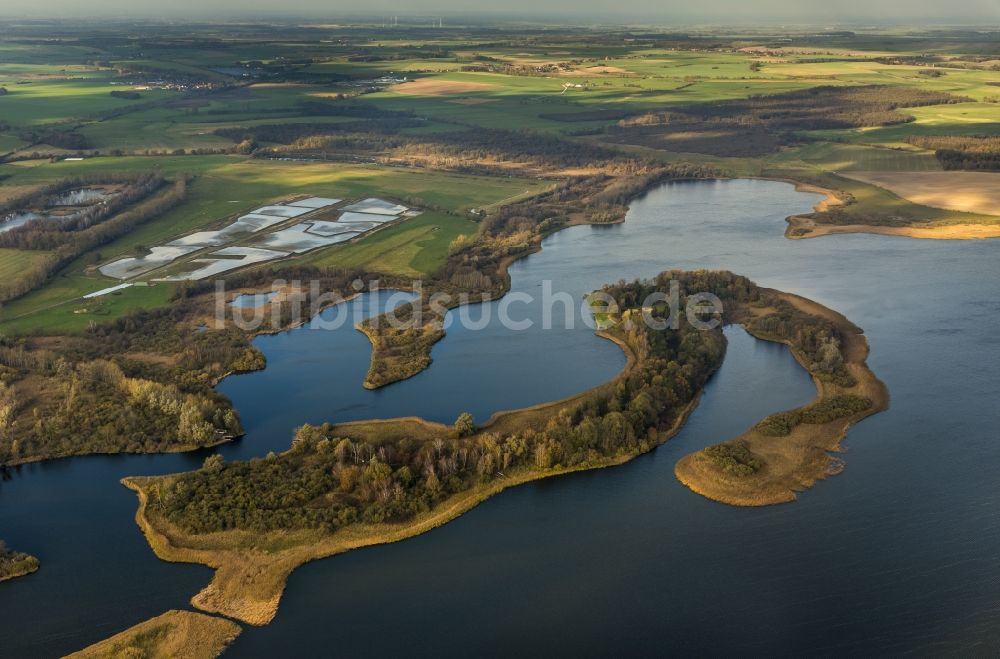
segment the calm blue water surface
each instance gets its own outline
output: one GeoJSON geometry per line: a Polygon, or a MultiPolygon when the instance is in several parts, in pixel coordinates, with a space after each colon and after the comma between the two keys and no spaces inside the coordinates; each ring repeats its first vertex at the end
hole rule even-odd
{"type": "MultiPolygon", "coordinates": [[[[543,251],[512,266],[513,291],[540,295],[544,279],[576,298],[606,283],[674,268],[724,268],[753,277],[758,283],[807,296],[842,312],[866,330],[873,349],[869,363],[893,393],[892,408],[850,430],[843,474],[820,484],[791,505],[737,510],[687,492],[673,477],[673,464],[690,451],[735,435],[767,414],[803,403],[813,395],[809,378],[782,346],[758,342],[733,327],[726,362],[707,388],[701,405],[678,436],[657,450],[622,467],[531,484],[506,492],[439,530],[393,545],[362,550],[304,566],[293,574],[274,624],[247,629],[230,651],[233,656],[501,655],[661,653],[881,653],[944,654],[995,653],[1000,647],[1000,439],[1000,383],[993,370],[1000,362],[1000,262],[995,241],[924,241],[872,236],[836,236],[800,242],[783,239],[784,216],[809,209],[819,199],[782,183],[742,180],[668,184],[634,203],[623,226],[570,228],[545,240],[543,251]]],[[[360,386],[370,359],[367,340],[348,323],[334,332],[300,329],[257,339],[269,362],[266,371],[230,378],[219,387],[240,409],[249,435],[220,451],[233,461],[287,448],[295,425],[416,414],[448,423],[466,409],[483,421],[494,412],[570,395],[611,378],[625,363],[619,350],[584,327],[541,329],[539,303],[511,308],[538,322],[531,330],[511,333],[494,320],[500,302],[469,308],[470,316],[493,312],[485,330],[451,329],[433,351],[434,366],[411,380],[371,393],[360,386]]],[[[78,458],[19,468],[0,485],[0,537],[43,560],[39,574],[0,585],[0,632],[4,656],[47,656],[75,650],[170,608],[181,608],[211,577],[207,568],[158,562],[134,524],[135,498],[117,483],[125,475],[166,473],[198,467],[207,453],[185,455],[78,458]]],[[[388,292],[356,299],[344,310],[363,316],[399,302],[388,292]]]]}

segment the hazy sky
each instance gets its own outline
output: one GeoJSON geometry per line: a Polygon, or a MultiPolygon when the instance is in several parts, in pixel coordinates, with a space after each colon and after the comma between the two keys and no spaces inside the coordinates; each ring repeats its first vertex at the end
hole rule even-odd
{"type": "Polygon", "coordinates": [[[100,16],[199,17],[275,16],[284,11],[336,20],[365,13],[399,14],[401,22],[408,16],[434,14],[471,14],[483,11],[493,16],[543,16],[567,23],[581,23],[596,19],[611,19],[615,22],[656,21],[661,23],[703,21],[733,23],[747,20],[857,24],[873,21],[911,25],[920,22],[1000,24],[1000,0],[798,0],[616,0],[612,3],[605,0],[505,0],[501,2],[481,0],[369,0],[363,3],[340,0],[295,0],[283,3],[272,0],[0,0],[0,15],[100,16]]]}

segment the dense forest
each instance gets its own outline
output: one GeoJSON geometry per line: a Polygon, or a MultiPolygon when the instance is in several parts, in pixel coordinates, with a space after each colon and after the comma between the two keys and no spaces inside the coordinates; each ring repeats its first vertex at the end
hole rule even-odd
{"type": "MultiPolygon", "coordinates": [[[[27,350],[17,346],[0,348],[0,464],[12,464],[27,460],[93,453],[167,451],[215,444],[242,433],[238,416],[225,399],[211,390],[202,374],[185,369],[181,362],[171,369],[121,354],[77,361],[44,349],[27,350]]],[[[205,345],[206,341],[190,340],[191,347],[182,357],[193,361],[205,354],[230,357],[229,368],[248,370],[263,365],[262,357],[249,347],[220,345],[226,336],[205,333],[216,346],[205,345]]]]}
{"type": "Polygon", "coordinates": [[[390,162],[410,162],[459,171],[489,173],[509,170],[512,165],[528,164],[543,167],[592,167],[606,170],[617,162],[619,155],[607,148],[527,131],[496,129],[470,129],[462,127],[452,132],[414,136],[390,132],[356,132],[327,130],[299,138],[286,146],[258,151],[257,156],[289,155],[340,158],[345,154],[363,154],[390,162]]]}
{"type": "Polygon", "coordinates": [[[130,200],[112,204],[112,208],[121,211],[113,214],[98,210],[81,220],[73,219],[60,223],[30,222],[22,227],[0,234],[0,246],[27,249],[48,249],[49,253],[16,279],[0,282],[0,303],[16,298],[40,286],[62,267],[81,255],[125,235],[139,225],[180,204],[187,197],[187,177],[181,176],[165,190],[161,190],[163,182],[156,174],[139,178],[141,182],[129,195],[123,192],[120,198],[130,200]]]}
{"type": "Polygon", "coordinates": [[[833,323],[828,320],[815,316],[804,315],[789,303],[782,300],[775,300],[773,304],[774,308],[768,314],[747,320],[747,327],[755,336],[791,343],[807,360],[805,365],[812,374],[822,380],[848,389],[857,383],[846,369],[845,362],[841,350],[845,341],[840,329],[833,323]]]}
{"type": "Polygon", "coordinates": [[[689,105],[679,109],[680,114],[704,120],[725,120],[750,124],[757,123],[788,130],[809,130],[881,126],[910,122],[914,117],[895,111],[901,108],[968,102],[971,98],[914,88],[885,85],[848,86],[819,86],[803,90],[771,95],[752,96],[748,98],[689,105]]]}
{"type": "MultiPolygon", "coordinates": [[[[93,453],[158,452],[213,445],[243,433],[239,417],[228,400],[213,388],[227,374],[264,368],[264,356],[251,345],[252,335],[233,326],[197,332],[195,319],[210,316],[215,282],[193,282],[179,287],[171,307],[139,311],[58,341],[57,349],[41,338],[0,338],[0,465],[47,458],[93,453]]],[[[366,287],[380,276],[355,270],[318,269],[311,267],[286,267],[278,274],[268,267],[231,275],[226,283],[232,288],[268,286],[279,276],[291,281],[315,282],[323,292],[334,291],[345,297],[357,291],[351,284],[360,279],[366,287]]],[[[288,326],[299,314],[288,301],[276,303],[277,313],[265,323],[262,332],[288,326]]],[[[296,303],[305,318],[321,310],[311,305],[322,303],[307,296],[296,303]]],[[[398,282],[383,277],[380,282],[390,286],[398,282]]]]}
{"type": "MultiPolygon", "coordinates": [[[[716,273],[710,273],[702,283],[704,290],[714,293],[726,301],[727,321],[740,323],[753,335],[759,338],[785,343],[793,349],[802,364],[814,378],[840,388],[838,393],[821,396],[820,400],[804,407],[771,415],[757,424],[754,429],[767,437],[785,437],[799,424],[821,425],[868,411],[875,405],[872,399],[853,390],[858,383],[848,370],[844,347],[847,343],[846,331],[860,331],[852,326],[835,323],[830,319],[804,312],[773,291],[758,289],[741,278],[720,282],[711,278],[716,273]]],[[[701,452],[718,468],[731,476],[746,477],[757,473],[765,464],[764,460],[753,453],[749,443],[740,438],[708,447],[701,452]]],[[[620,304],[634,305],[658,288],[649,282],[633,282],[606,288],[620,304]]]]}

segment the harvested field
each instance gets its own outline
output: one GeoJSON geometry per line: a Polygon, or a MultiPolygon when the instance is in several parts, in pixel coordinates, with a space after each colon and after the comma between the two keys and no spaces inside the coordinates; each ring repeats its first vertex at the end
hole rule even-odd
{"type": "Polygon", "coordinates": [[[882,187],[911,202],[928,206],[950,210],[995,215],[1000,215],[1000,173],[990,172],[975,172],[949,171],[945,172],[852,172],[839,174],[845,177],[882,187]]]}
{"type": "Polygon", "coordinates": [[[442,96],[494,90],[496,85],[488,83],[484,83],[444,80],[432,78],[426,78],[394,85],[388,89],[401,94],[421,96],[442,96]]]}
{"type": "Polygon", "coordinates": [[[623,75],[636,76],[637,74],[615,66],[605,66],[600,66],[580,67],[570,71],[564,72],[559,75],[568,76],[585,76],[592,75],[596,76],[607,75],[623,75]]]}

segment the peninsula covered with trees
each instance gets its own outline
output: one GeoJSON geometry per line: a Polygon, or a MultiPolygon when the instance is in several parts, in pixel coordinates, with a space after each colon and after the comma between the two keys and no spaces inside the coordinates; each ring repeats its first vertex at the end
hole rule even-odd
{"type": "MultiPolygon", "coordinates": [[[[437,526],[509,486],[566,472],[617,465],[651,449],[674,434],[726,353],[722,324],[739,323],[760,338],[787,343],[817,381],[817,400],[787,421],[795,446],[777,455],[765,444],[742,438],[694,456],[709,464],[697,477],[744,491],[762,493],[755,505],[793,498],[795,491],[829,475],[832,458],[816,459],[835,447],[849,424],[884,407],[884,389],[864,364],[865,338],[847,320],[814,303],[758,286],[746,278],[727,272],[669,271],[652,280],[610,286],[603,290],[616,301],[603,335],[619,344],[629,357],[628,367],[613,381],[565,401],[499,415],[478,428],[466,414],[451,427],[415,420],[301,426],[287,452],[232,465],[211,457],[200,471],[157,478],[130,478],[124,482],[140,494],[138,520],[156,553],[166,560],[200,562],[218,569],[214,581],[192,601],[200,608],[256,624],[266,624],[275,613],[287,575],[301,563],[357,547],[404,538],[437,526]],[[713,313],[698,319],[719,324],[709,331],[687,319],[676,329],[657,329],[639,319],[642,314],[660,312],[640,305],[652,292],[667,293],[671,282],[679,282],[682,307],[692,292],[715,294],[724,303],[725,315],[713,313]]],[[[711,497],[728,500],[692,478],[681,477],[688,486],[711,497]]]]}
{"type": "MultiPolygon", "coordinates": [[[[649,279],[611,283],[602,290],[617,306],[600,312],[600,335],[620,347],[628,363],[611,381],[567,398],[482,419],[448,408],[448,425],[414,417],[337,423],[340,410],[320,408],[287,423],[263,451],[249,410],[239,411],[218,386],[227,377],[267,368],[262,335],[289,332],[350,297],[390,288],[414,294],[392,314],[409,324],[352,320],[372,346],[367,373],[355,383],[374,391],[432,369],[432,348],[445,337],[444,318],[464,300],[500,300],[510,289],[509,267],[558,231],[582,224],[612,236],[636,199],[664,183],[748,177],[787,181],[827,197],[811,211],[788,218],[788,239],[858,232],[937,238],[1000,237],[1000,197],[987,182],[999,166],[995,32],[984,29],[838,30],[796,28],[706,31],[627,27],[537,29],[526,25],[208,24],[109,21],[97,31],[88,23],[0,20],[0,459],[6,500],[45,507],[16,497],[59,472],[27,463],[90,455],[197,451],[234,443],[187,464],[202,468],[164,476],[126,457],[99,459],[139,497],[138,523],[158,557],[215,568],[213,581],[191,601],[198,609],[256,625],[273,620],[288,575],[305,561],[425,533],[511,486],[572,472],[616,466],[654,449],[679,430],[726,353],[725,325],[740,325],[757,339],[785,344],[814,382],[817,396],[807,404],[778,412],[671,465],[678,480],[701,496],[740,507],[783,503],[844,467],[836,455],[848,427],[888,407],[888,391],[867,366],[868,339],[850,320],[821,305],[726,271],[668,271],[649,279]],[[673,283],[681,284],[681,305],[700,292],[718,296],[726,311],[701,315],[720,324],[705,331],[682,317],[679,329],[659,330],[640,320],[665,311],[643,301],[673,283]],[[375,229],[315,238],[341,221],[364,200],[402,209],[391,220],[347,219],[375,229]],[[266,249],[279,231],[295,246],[264,261],[233,262],[266,249]],[[939,195],[906,195],[925,180],[946,178],[939,195]],[[309,199],[332,203],[289,218],[289,205],[309,199]],[[897,189],[863,173],[891,173],[909,185],[897,189]],[[265,305],[244,309],[233,303],[242,295],[267,297],[265,305]],[[251,328],[236,320],[260,311],[263,320],[251,328]],[[195,278],[211,255],[220,269],[195,278]],[[155,249],[181,255],[156,264],[155,249]],[[948,203],[975,196],[973,209],[948,203]]],[[[240,632],[234,623],[217,616],[171,611],[87,649],[83,656],[215,656],[240,632]]],[[[0,545],[0,580],[35,571],[39,561],[0,545]]],[[[88,565],[103,579],[105,545],[95,541],[88,565]]],[[[79,512],[94,529],[108,518],[104,509],[79,512]]],[[[673,266],[669,248],[645,273],[673,266]]],[[[92,591],[69,604],[85,612],[92,591]]],[[[45,569],[33,582],[66,573],[45,569]]]]}

